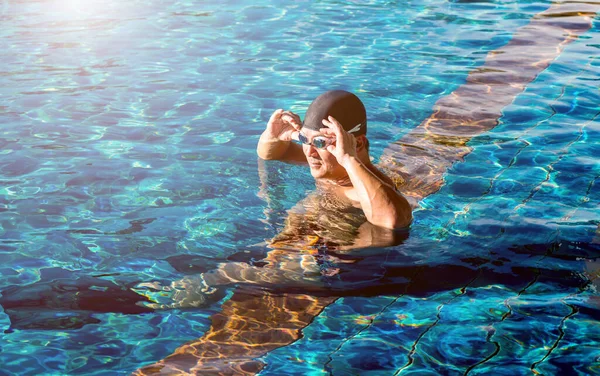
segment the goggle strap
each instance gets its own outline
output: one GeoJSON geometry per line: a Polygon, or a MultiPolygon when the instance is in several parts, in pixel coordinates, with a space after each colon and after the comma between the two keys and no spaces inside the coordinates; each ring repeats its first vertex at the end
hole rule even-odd
{"type": "Polygon", "coordinates": [[[364,123],[360,123],[351,129],[346,132],[351,133],[359,131],[363,124],[364,123]]]}

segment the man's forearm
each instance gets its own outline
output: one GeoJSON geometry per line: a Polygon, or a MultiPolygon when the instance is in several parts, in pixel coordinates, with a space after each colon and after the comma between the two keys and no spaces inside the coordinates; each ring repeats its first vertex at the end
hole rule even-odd
{"type": "Polygon", "coordinates": [[[368,221],[375,225],[391,229],[405,227],[412,221],[412,210],[407,200],[392,187],[380,179],[361,162],[356,158],[350,158],[344,165],[345,168],[358,195],[358,199],[368,221]]]}

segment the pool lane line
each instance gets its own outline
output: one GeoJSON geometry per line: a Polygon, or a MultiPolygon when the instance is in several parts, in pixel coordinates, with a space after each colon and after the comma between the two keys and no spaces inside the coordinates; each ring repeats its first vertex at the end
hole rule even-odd
{"type": "MultiPolygon", "coordinates": [[[[545,11],[535,15],[529,25],[518,28],[511,41],[507,45],[489,53],[483,66],[477,68],[467,76],[467,83],[461,86],[449,95],[441,98],[434,106],[434,113],[416,128],[384,151],[380,159],[380,165],[396,182],[403,193],[412,199],[419,200],[439,190],[443,184],[443,175],[452,164],[461,160],[473,149],[465,144],[472,138],[495,127],[501,114],[501,110],[513,100],[516,95],[524,90],[526,84],[530,82],[557,57],[565,46],[591,27],[591,17],[597,14],[600,3],[555,3],[545,11]],[[532,53],[537,52],[536,59],[525,59],[518,62],[505,58],[511,56],[511,50],[518,53],[522,45],[535,46],[527,49],[532,53]],[[548,38],[559,40],[558,44],[541,45],[540,41],[548,38]],[[569,18],[571,22],[565,27],[555,20],[569,18]],[[571,9],[574,5],[586,8],[582,11],[571,9]],[[423,157],[433,163],[423,164],[423,157]],[[510,70],[511,66],[522,69],[515,71],[510,70]],[[435,154],[429,154],[428,149],[435,150],[435,154]],[[471,108],[479,110],[474,112],[471,108]]],[[[169,360],[158,361],[164,367],[169,360]]],[[[143,367],[151,371],[153,365],[143,367]]],[[[183,351],[180,347],[174,354],[183,351]]]]}
{"type": "Polygon", "coordinates": [[[511,103],[517,95],[558,57],[567,44],[573,41],[591,28],[593,19],[600,10],[600,2],[565,2],[552,4],[548,9],[533,16],[530,23],[517,29],[509,42],[504,46],[489,52],[483,65],[474,69],[467,77],[465,83],[450,94],[441,98],[434,104],[433,113],[418,126],[383,151],[379,166],[390,175],[404,194],[417,201],[439,190],[444,183],[443,176],[454,163],[462,161],[473,150],[467,144],[472,138],[496,127],[502,114],[502,109],[511,103]],[[525,47],[528,55],[522,55],[525,47]]]}
{"type": "Polygon", "coordinates": [[[170,355],[161,360],[140,368],[132,374],[137,375],[171,374],[226,375],[253,375],[261,371],[266,364],[260,359],[271,351],[290,344],[302,338],[302,329],[309,325],[325,308],[335,301],[338,297],[318,297],[301,294],[276,295],[251,287],[237,287],[229,300],[224,303],[221,311],[211,315],[211,326],[200,339],[190,341],[179,347],[170,355]]]}

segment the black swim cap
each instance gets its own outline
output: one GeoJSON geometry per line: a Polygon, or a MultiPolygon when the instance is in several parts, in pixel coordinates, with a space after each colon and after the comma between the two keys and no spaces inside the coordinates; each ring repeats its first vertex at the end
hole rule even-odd
{"type": "Polygon", "coordinates": [[[367,126],[366,110],[360,99],[355,95],[349,92],[341,90],[333,90],[320,95],[311,103],[304,118],[303,127],[317,131],[321,128],[325,127],[322,123],[322,119],[327,119],[328,116],[333,116],[343,127],[348,132],[350,132],[356,136],[366,134],[367,126]]]}

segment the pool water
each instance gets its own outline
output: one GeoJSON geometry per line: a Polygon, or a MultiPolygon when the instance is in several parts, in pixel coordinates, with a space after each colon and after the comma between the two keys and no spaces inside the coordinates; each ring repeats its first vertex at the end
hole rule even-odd
{"type": "MultiPolygon", "coordinates": [[[[0,306],[0,364],[5,375],[127,374],[167,357],[186,342],[201,338],[236,289],[232,285],[205,308],[152,310],[138,303],[146,298],[133,291],[140,283],[158,281],[163,285],[210,270],[243,254],[261,258],[269,251],[264,242],[283,229],[286,212],[315,187],[305,167],[273,162],[259,165],[254,148],[271,112],[281,107],[303,114],[310,102],[322,92],[336,87],[357,93],[368,109],[370,150],[377,161],[431,116],[438,101],[451,96],[486,59],[489,53],[506,46],[515,34],[552,5],[546,1],[346,1],[293,2],[205,1],[201,2],[44,0],[0,3],[0,59],[0,306]],[[259,171],[268,171],[270,186],[264,188],[259,171]]],[[[361,375],[428,374],[600,374],[600,334],[597,281],[600,234],[600,93],[597,86],[600,79],[600,2],[576,3],[592,24],[558,52],[534,78],[506,101],[493,128],[468,138],[469,153],[445,170],[441,188],[420,200],[408,238],[399,246],[356,251],[360,276],[355,285],[331,284],[337,299],[324,307],[294,342],[262,355],[260,375],[305,374],[361,375]],[[370,277],[378,273],[383,278],[373,284],[370,277]]],[[[526,40],[512,58],[536,53],[526,40]]]]}

